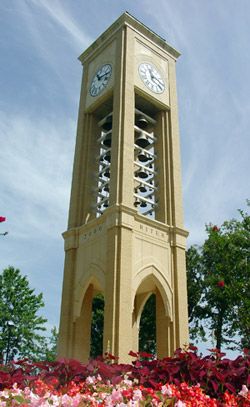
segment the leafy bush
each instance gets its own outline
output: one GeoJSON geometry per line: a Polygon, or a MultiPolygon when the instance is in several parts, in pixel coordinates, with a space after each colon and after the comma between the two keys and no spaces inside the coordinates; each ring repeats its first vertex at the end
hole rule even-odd
{"type": "Polygon", "coordinates": [[[119,364],[112,355],[108,355],[104,358],[94,359],[85,364],[79,362],[75,360],[62,360],[55,362],[41,362],[33,363],[27,360],[12,362],[7,366],[0,366],[0,389],[11,398],[16,391],[21,398],[28,392],[31,398],[33,393],[42,397],[46,394],[61,396],[66,395],[74,397],[78,394],[83,398],[89,396],[82,405],[103,405],[90,397],[111,397],[110,402],[114,402],[116,393],[118,404],[104,404],[108,405],[114,405],[135,400],[135,394],[140,394],[142,405],[157,405],[163,402],[165,406],[183,405],[176,403],[185,401],[185,406],[250,406],[250,392],[246,389],[250,384],[250,353],[246,350],[243,356],[239,356],[234,360],[226,359],[225,355],[216,350],[212,350],[211,356],[199,357],[196,352],[196,348],[192,347],[187,351],[178,349],[172,358],[168,357],[161,360],[154,359],[151,355],[144,352],[138,353],[130,352],[131,356],[136,358],[131,364],[119,364]]]}

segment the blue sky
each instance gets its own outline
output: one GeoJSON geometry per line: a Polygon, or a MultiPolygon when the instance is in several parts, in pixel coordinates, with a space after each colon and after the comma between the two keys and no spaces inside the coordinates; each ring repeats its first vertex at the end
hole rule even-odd
{"type": "Polygon", "coordinates": [[[60,306],[64,256],[62,232],[66,230],[81,77],[81,65],[77,58],[104,30],[126,10],[163,37],[182,54],[177,63],[177,71],[182,160],[185,224],[190,233],[189,244],[202,243],[205,237],[204,226],[209,222],[220,224],[225,220],[237,215],[237,208],[245,208],[245,200],[249,198],[250,148],[249,136],[250,128],[250,55],[249,51],[250,31],[250,2],[246,0],[153,0],[120,0],[0,0],[0,45],[1,49],[0,80],[0,216],[7,216],[7,222],[0,225],[1,231],[9,230],[9,235],[0,239],[0,270],[10,265],[20,269],[29,279],[31,285],[38,292],[43,292],[46,306],[43,312],[48,319],[48,326],[58,325],[60,306]]]}

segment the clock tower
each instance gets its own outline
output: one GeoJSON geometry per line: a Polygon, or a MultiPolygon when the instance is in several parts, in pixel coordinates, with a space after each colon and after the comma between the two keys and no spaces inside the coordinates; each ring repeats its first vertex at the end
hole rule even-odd
{"type": "Polygon", "coordinates": [[[171,355],[175,349],[188,342],[188,327],[185,252],[187,233],[183,225],[180,155],[175,70],[176,60],[180,54],[159,36],[128,13],[123,13],[79,58],[83,66],[83,77],[80,100],[78,124],[68,225],[67,231],[63,233],[65,244],[65,262],[58,350],[59,357],[76,358],[85,362],[89,358],[91,335],[92,301],[96,294],[102,293],[105,301],[104,316],[103,349],[119,357],[120,362],[129,362],[129,350],[138,351],[138,338],[141,314],[149,297],[154,293],[156,300],[156,341],[158,358],[171,355]]]}

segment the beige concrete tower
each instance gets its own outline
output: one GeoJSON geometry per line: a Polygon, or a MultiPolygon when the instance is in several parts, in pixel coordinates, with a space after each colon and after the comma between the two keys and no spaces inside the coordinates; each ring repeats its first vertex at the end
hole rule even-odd
{"type": "Polygon", "coordinates": [[[153,292],[156,296],[156,330],[157,356],[161,357],[172,354],[174,350],[188,341],[188,328],[185,253],[187,233],[183,226],[183,218],[175,66],[179,53],[153,32],[129,14],[125,13],[104,32],[79,58],[83,65],[83,74],[69,216],[68,229],[63,235],[65,242],[65,264],[59,337],[59,356],[75,358],[85,361],[89,358],[92,298],[97,293],[103,293],[105,301],[103,351],[109,345],[111,353],[119,357],[121,362],[129,361],[128,351],[138,349],[138,333],[141,314],[146,301],[153,292]]]}

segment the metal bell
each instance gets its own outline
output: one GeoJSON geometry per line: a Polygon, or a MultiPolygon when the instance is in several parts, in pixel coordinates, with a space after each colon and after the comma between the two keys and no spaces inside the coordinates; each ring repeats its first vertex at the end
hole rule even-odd
{"type": "Polygon", "coordinates": [[[106,131],[108,131],[112,129],[112,116],[108,116],[102,126],[102,129],[106,131]]]}
{"type": "Polygon", "coordinates": [[[146,162],[150,159],[142,152],[138,154],[138,160],[142,162],[146,162]]]}
{"type": "Polygon", "coordinates": [[[140,185],[139,188],[140,192],[144,193],[147,192],[147,188],[143,185],[140,185]]]}
{"type": "Polygon", "coordinates": [[[103,175],[108,178],[110,178],[110,171],[108,168],[104,173],[103,175]]]}
{"type": "Polygon", "coordinates": [[[146,207],[147,205],[147,203],[143,201],[143,202],[140,203],[140,207],[146,207]]]}
{"type": "Polygon", "coordinates": [[[110,163],[111,159],[111,155],[110,150],[109,153],[108,151],[106,155],[105,153],[104,159],[110,163]]]}
{"type": "Polygon", "coordinates": [[[140,170],[136,173],[136,176],[143,179],[148,177],[148,174],[142,169],[140,170]]]}
{"type": "Polygon", "coordinates": [[[109,192],[109,186],[107,185],[105,185],[103,189],[103,191],[108,192],[109,192]]]}
{"type": "Polygon", "coordinates": [[[138,135],[140,136],[137,136],[135,140],[135,144],[142,148],[146,148],[146,147],[151,144],[150,143],[148,139],[144,133],[142,132],[138,135]]]}
{"type": "Polygon", "coordinates": [[[141,128],[141,129],[145,129],[147,128],[149,123],[147,119],[146,119],[144,115],[139,115],[136,120],[136,122],[137,126],[141,128]]]}
{"type": "Polygon", "coordinates": [[[111,147],[111,140],[112,142],[111,137],[111,133],[109,133],[109,135],[108,133],[102,142],[104,146],[105,145],[107,147],[111,147]]]}

